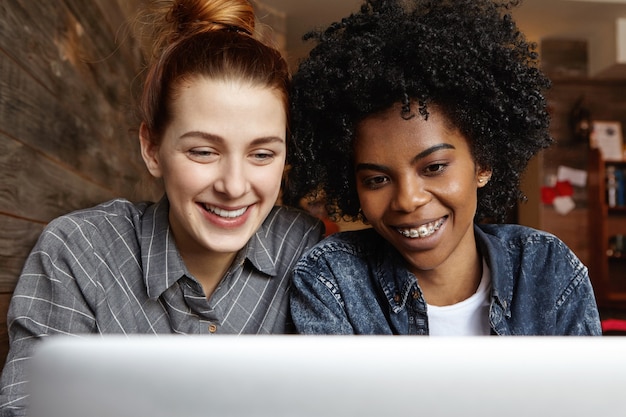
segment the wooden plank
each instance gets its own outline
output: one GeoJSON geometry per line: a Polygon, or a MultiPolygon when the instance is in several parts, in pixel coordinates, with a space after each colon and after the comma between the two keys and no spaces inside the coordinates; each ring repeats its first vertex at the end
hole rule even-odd
{"type": "MultiPolygon", "coordinates": [[[[143,68],[139,45],[128,31],[124,32],[127,22],[122,16],[118,3],[114,1],[107,1],[104,7],[99,7],[96,3],[92,3],[90,7],[85,7],[84,0],[63,0],[75,24],[80,27],[81,34],[78,40],[67,44],[66,50],[70,50],[79,55],[83,65],[89,69],[89,77],[93,82],[93,87],[102,91],[108,102],[114,104],[115,109],[122,105],[126,110],[125,115],[131,116],[133,111],[130,91],[138,93],[141,86],[137,76],[143,68]]],[[[133,124],[137,121],[130,117],[126,121],[133,124]]]]}
{"type": "Polygon", "coordinates": [[[0,293],[8,292],[12,292],[23,267],[26,258],[37,240],[45,225],[2,215],[0,213],[0,229],[2,232],[0,235],[0,293]]]}
{"type": "Polygon", "coordinates": [[[0,294],[0,365],[3,366],[5,362],[8,352],[9,348],[9,344],[7,328],[7,314],[8,308],[10,301],[11,294],[0,294]]]}
{"type": "MultiPolygon", "coordinates": [[[[129,130],[137,124],[131,110],[130,85],[134,77],[130,72],[135,70],[136,64],[126,71],[119,70],[125,66],[117,56],[107,60],[102,57],[91,58],[93,45],[84,35],[84,29],[67,8],[54,2],[43,2],[35,8],[28,2],[17,1],[3,6],[6,15],[1,17],[4,31],[0,31],[0,44],[10,59],[0,57],[0,70],[3,76],[0,80],[0,120],[10,120],[16,123],[0,125],[7,134],[32,146],[124,196],[133,187],[144,168],[140,159],[136,135],[129,130]]],[[[114,35],[101,32],[100,37],[108,39],[114,35]]],[[[111,41],[111,50],[116,47],[111,41]]]]}
{"type": "MultiPolygon", "coordinates": [[[[65,165],[70,169],[122,195],[126,195],[135,184],[144,168],[139,156],[137,140],[122,145],[119,140],[123,125],[119,125],[116,116],[110,114],[109,121],[93,119],[91,123],[84,123],[76,113],[66,111],[56,98],[17,66],[12,60],[0,59],[0,73],[4,74],[0,80],[0,89],[4,92],[0,97],[0,119],[12,122],[0,124],[0,131],[4,131],[8,136],[21,141],[65,165]],[[102,137],[103,132],[107,137],[102,137]]],[[[86,109],[84,118],[90,118],[90,112],[94,109],[86,109]]]]}
{"type": "Polygon", "coordinates": [[[138,44],[131,36],[121,36],[127,18],[142,0],[53,0],[34,3],[29,0],[0,1],[0,146],[0,290],[0,361],[4,360],[8,347],[6,315],[10,297],[27,256],[48,221],[61,214],[119,196],[136,200],[145,198],[154,188],[143,187],[147,172],[140,157],[131,90],[140,87],[137,74],[143,66],[138,44]]]}
{"type": "Polygon", "coordinates": [[[46,223],[58,216],[73,210],[88,207],[106,200],[116,197],[116,193],[93,183],[38,153],[20,143],[0,134],[0,212],[16,217],[29,219],[42,223],[46,223]]]}
{"type": "MultiPolygon", "coordinates": [[[[94,7],[97,6],[101,13],[101,17],[106,21],[112,35],[111,39],[117,47],[114,54],[111,58],[124,64],[129,71],[128,76],[135,81],[131,84],[141,88],[140,80],[133,77],[141,73],[145,68],[140,41],[135,38],[134,30],[138,12],[144,0],[93,0],[94,7]]],[[[79,1],[75,3],[80,7],[84,7],[84,2],[79,1]]]]}
{"type": "Polygon", "coordinates": [[[131,79],[142,70],[143,64],[139,42],[133,37],[132,28],[136,13],[139,9],[139,0],[133,0],[123,1],[123,7],[117,0],[93,0],[90,7],[85,7],[84,0],[62,0],[84,31],[84,44],[85,52],[89,52],[88,59],[99,59],[108,67],[108,71],[104,71],[98,76],[106,76],[113,72],[121,72],[127,79],[131,79]]]}
{"type": "MultiPolygon", "coordinates": [[[[89,83],[88,87],[92,87],[103,92],[105,98],[114,103],[127,103],[129,95],[128,87],[142,68],[141,56],[138,43],[131,37],[119,37],[120,27],[124,26],[125,21],[116,2],[107,1],[105,10],[97,7],[90,3],[86,8],[84,1],[74,2],[70,0],[66,2],[60,0],[43,2],[34,8],[29,0],[17,0],[3,6],[1,20],[5,29],[0,34],[0,43],[6,53],[32,73],[33,77],[55,93],[68,94],[72,97],[80,98],[79,102],[84,103],[94,100],[93,91],[85,90],[81,83],[89,83]],[[116,81],[102,85],[102,79],[112,79],[116,77],[116,81]],[[85,96],[75,92],[92,93],[85,96]],[[109,19],[102,19],[105,14],[109,19]]],[[[99,108],[93,105],[92,110],[99,108]]],[[[113,109],[121,110],[114,105],[113,109]]]]}

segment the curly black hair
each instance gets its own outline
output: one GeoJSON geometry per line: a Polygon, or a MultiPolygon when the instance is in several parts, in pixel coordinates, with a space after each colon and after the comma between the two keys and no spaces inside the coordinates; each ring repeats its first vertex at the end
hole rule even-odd
{"type": "Polygon", "coordinates": [[[429,106],[435,107],[467,138],[476,164],[493,171],[489,185],[478,189],[478,206],[474,221],[502,222],[523,195],[519,189],[520,177],[531,157],[553,142],[549,132],[549,118],[544,94],[551,84],[539,69],[535,44],[528,42],[509,13],[520,1],[498,2],[490,0],[366,0],[359,11],[321,31],[309,32],[303,39],[317,39],[316,45],[294,74],[291,96],[291,124],[292,142],[288,158],[290,167],[284,200],[294,202],[310,192],[322,192],[332,215],[348,220],[362,220],[353,167],[353,140],[358,123],[368,116],[390,108],[401,102],[404,116],[427,117],[429,106]]]}

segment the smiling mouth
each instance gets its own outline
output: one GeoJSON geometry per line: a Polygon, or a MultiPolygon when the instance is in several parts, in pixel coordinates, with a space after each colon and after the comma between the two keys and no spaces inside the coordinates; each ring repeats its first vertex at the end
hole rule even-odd
{"type": "Polygon", "coordinates": [[[409,229],[402,228],[398,228],[397,231],[405,237],[414,239],[415,238],[425,238],[430,236],[436,232],[442,226],[446,219],[445,217],[436,221],[424,224],[416,228],[407,228],[409,229]]]}
{"type": "Polygon", "coordinates": [[[236,218],[241,216],[247,211],[248,207],[243,208],[235,210],[230,210],[222,209],[217,207],[211,206],[205,204],[203,206],[205,210],[223,218],[236,218]]]}

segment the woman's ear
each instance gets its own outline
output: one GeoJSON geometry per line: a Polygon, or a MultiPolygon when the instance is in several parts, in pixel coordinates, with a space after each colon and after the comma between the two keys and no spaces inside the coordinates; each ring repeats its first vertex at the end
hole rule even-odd
{"type": "Polygon", "coordinates": [[[162,173],[159,160],[158,145],[155,145],[150,136],[150,132],[147,126],[142,122],[140,127],[139,136],[142,157],[147,168],[151,175],[157,178],[162,177],[162,173]]]}
{"type": "Polygon", "coordinates": [[[489,181],[492,175],[492,171],[491,169],[487,169],[479,168],[477,172],[477,182],[478,188],[481,188],[486,185],[489,181]]]}

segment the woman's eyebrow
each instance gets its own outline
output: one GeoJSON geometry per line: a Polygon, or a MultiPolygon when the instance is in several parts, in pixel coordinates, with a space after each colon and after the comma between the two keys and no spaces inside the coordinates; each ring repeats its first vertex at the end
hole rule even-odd
{"type": "MultiPolygon", "coordinates": [[[[201,131],[190,131],[183,134],[180,138],[191,138],[196,137],[220,143],[226,142],[228,140],[220,136],[207,132],[201,131]]],[[[254,139],[251,144],[256,146],[266,144],[278,142],[281,143],[285,142],[284,138],[277,136],[268,136],[254,139]]]]}
{"type": "Polygon", "coordinates": [[[369,163],[360,163],[355,166],[355,170],[356,172],[364,170],[378,171],[381,172],[388,172],[391,170],[387,166],[369,163]]]}
{"type": "Polygon", "coordinates": [[[219,142],[223,142],[224,140],[221,136],[202,131],[189,131],[180,136],[181,140],[183,138],[202,138],[208,140],[219,142]]]}
{"type": "Polygon", "coordinates": [[[426,157],[431,154],[440,150],[447,149],[456,149],[452,144],[446,143],[442,143],[433,146],[423,151],[416,155],[413,159],[414,162],[426,157]]]}
{"type": "Polygon", "coordinates": [[[265,144],[276,143],[284,143],[285,141],[286,140],[281,137],[277,136],[270,136],[266,137],[261,137],[254,140],[253,140],[251,144],[256,146],[265,144]]]}
{"type": "MultiPolygon", "coordinates": [[[[421,159],[426,157],[431,154],[440,150],[447,149],[457,149],[451,144],[446,143],[442,143],[433,146],[423,151],[418,154],[413,158],[413,162],[416,162],[421,159]]],[[[390,168],[384,165],[375,164],[371,163],[360,163],[355,166],[355,171],[368,170],[378,171],[383,172],[389,172],[390,168]]]]}

